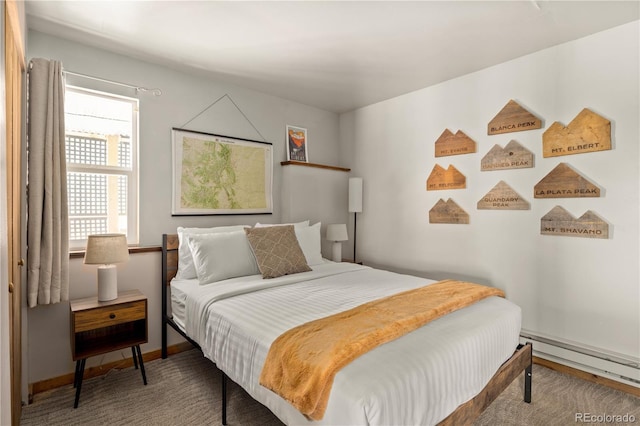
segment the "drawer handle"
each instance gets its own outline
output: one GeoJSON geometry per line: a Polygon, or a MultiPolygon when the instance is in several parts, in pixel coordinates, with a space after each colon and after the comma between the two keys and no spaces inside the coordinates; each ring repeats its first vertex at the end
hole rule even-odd
{"type": "Polygon", "coordinates": [[[113,319],[117,316],[113,313],[111,313],[109,316],[110,319],[113,319]]]}

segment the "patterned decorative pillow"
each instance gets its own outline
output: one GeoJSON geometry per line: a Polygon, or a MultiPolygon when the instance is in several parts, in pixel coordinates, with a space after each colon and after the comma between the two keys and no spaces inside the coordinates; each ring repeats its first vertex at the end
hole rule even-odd
{"type": "Polygon", "coordinates": [[[306,261],[305,256],[297,240],[293,225],[281,226],[245,228],[245,232],[263,278],[274,278],[285,275],[309,271],[313,270],[308,265],[306,261]]]}

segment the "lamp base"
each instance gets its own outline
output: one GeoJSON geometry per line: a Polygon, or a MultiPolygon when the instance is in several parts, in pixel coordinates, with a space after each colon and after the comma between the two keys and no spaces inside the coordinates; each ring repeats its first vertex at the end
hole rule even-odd
{"type": "Polygon", "coordinates": [[[342,243],[340,242],[333,242],[332,251],[333,262],[340,262],[342,261],[342,257],[341,253],[342,243]]]}
{"type": "Polygon", "coordinates": [[[98,301],[108,301],[116,299],[118,297],[117,282],[117,270],[116,265],[104,265],[99,267],[98,268],[98,301]]]}

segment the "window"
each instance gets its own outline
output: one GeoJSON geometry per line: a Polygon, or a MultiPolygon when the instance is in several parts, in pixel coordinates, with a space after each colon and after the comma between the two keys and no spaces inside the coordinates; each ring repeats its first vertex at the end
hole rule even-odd
{"type": "Polygon", "coordinates": [[[87,235],[103,233],[125,233],[129,244],[138,244],[138,168],[137,164],[138,100],[97,91],[67,86],[65,96],[65,113],[67,176],[70,248],[85,248],[87,235]]]}

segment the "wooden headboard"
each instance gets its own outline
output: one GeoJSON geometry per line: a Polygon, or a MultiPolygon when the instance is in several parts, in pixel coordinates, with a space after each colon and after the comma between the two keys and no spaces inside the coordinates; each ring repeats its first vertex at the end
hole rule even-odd
{"type": "Polygon", "coordinates": [[[178,251],[179,243],[178,234],[163,234],[162,239],[162,281],[166,287],[170,284],[171,280],[175,277],[178,269],[178,251]]]}
{"type": "Polygon", "coordinates": [[[169,293],[169,288],[171,281],[176,275],[178,268],[178,252],[179,240],[177,234],[162,234],[162,280],[161,284],[162,292],[162,346],[161,350],[163,359],[167,357],[167,325],[169,325],[190,341],[191,341],[175,324],[168,312],[168,307],[170,302],[169,293]]]}

